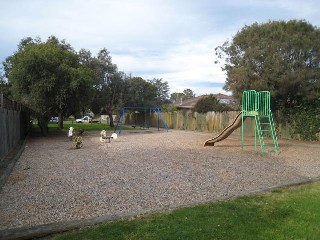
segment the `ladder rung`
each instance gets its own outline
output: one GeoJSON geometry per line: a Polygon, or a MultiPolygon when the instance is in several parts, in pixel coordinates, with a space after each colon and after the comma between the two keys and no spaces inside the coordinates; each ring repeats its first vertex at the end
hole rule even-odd
{"type": "Polygon", "coordinates": [[[275,150],[267,150],[267,152],[278,152],[275,150]]]}
{"type": "Polygon", "coordinates": [[[256,129],[260,142],[261,149],[263,154],[266,152],[273,152],[278,153],[278,146],[277,139],[275,135],[275,128],[273,120],[272,115],[257,115],[256,117],[255,115],[256,129]]]}

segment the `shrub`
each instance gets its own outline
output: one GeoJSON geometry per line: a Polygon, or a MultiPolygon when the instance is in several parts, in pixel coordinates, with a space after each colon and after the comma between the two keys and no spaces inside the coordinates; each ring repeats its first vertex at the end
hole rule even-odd
{"type": "Polygon", "coordinates": [[[200,113],[205,113],[211,111],[217,111],[219,112],[232,110],[231,109],[228,105],[220,103],[218,99],[211,94],[210,95],[206,97],[199,100],[196,104],[194,108],[194,111],[200,113]]]}

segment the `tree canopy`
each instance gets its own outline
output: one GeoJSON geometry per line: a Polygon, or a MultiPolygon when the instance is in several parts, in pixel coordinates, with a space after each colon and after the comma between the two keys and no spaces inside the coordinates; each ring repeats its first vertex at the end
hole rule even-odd
{"type": "MultiPolygon", "coordinates": [[[[14,99],[24,104],[34,110],[38,115],[38,120],[44,134],[49,118],[53,116],[60,115],[60,120],[67,114],[75,114],[90,110],[97,114],[105,113],[109,115],[110,119],[110,126],[113,126],[113,115],[120,109],[122,105],[131,106],[160,106],[168,102],[168,97],[169,87],[167,82],[160,79],[145,80],[140,77],[130,77],[118,70],[117,65],[113,63],[110,54],[106,48],[101,49],[96,56],[92,56],[91,52],[85,49],[81,49],[77,54],[70,45],[63,40],[61,41],[54,36],[50,36],[46,42],[42,42],[40,38],[33,38],[29,37],[22,39],[18,45],[18,51],[6,59],[4,66],[6,77],[10,81],[7,83],[4,76],[0,75],[0,83],[1,91],[12,95],[14,99]]],[[[62,127],[62,120],[59,126],[62,127]]]]}
{"type": "Polygon", "coordinates": [[[261,24],[255,23],[249,26],[246,26],[237,33],[231,42],[227,42],[215,49],[218,61],[222,59],[224,60],[223,70],[227,72],[227,80],[224,89],[232,92],[239,100],[243,91],[252,89],[260,91],[263,90],[269,90],[277,108],[292,107],[300,104],[304,102],[310,102],[318,98],[320,91],[320,30],[305,21],[292,20],[287,22],[283,21],[271,21],[261,24]]]}
{"type": "Polygon", "coordinates": [[[173,103],[182,101],[196,97],[195,96],[195,94],[191,89],[187,88],[188,89],[184,89],[182,93],[180,92],[176,92],[171,94],[170,99],[172,103],[173,101],[173,103]]]}
{"type": "Polygon", "coordinates": [[[9,83],[5,80],[5,77],[3,73],[1,71],[0,74],[0,93],[4,94],[5,96],[10,97],[10,87],[9,83]]]}
{"type": "Polygon", "coordinates": [[[227,111],[232,109],[228,106],[228,105],[220,103],[218,99],[212,94],[209,95],[199,100],[196,104],[194,108],[194,111],[200,113],[206,113],[210,111],[227,111]]]}
{"type": "Polygon", "coordinates": [[[126,80],[124,97],[123,102],[124,106],[147,106],[156,107],[157,89],[157,87],[153,84],[151,82],[147,81],[140,77],[133,77],[126,80]]]}
{"type": "Polygon", "coordinates": [[[90,51],[83,49],[79,51],[80,62],[91,68],[94,74],[93,86],[95,91],[94,98],[91,106],[94,113],[104,113],[109,115],[110,120],[110,126],[113,127],[112,115],[117,111],[119,111],[122,106],[160,106],[168,102],[168,94],[169,88],[168,83],[160,79],[146,80],[140,77],[131,77],[122,72],[117,70],[117,65],[112,63],[112,59],[109,52],[104,48],[98,52],[97,57],[93,57],[90,51]]]}
{"type": "Polygon", "coordinates": [[[108,115],[110,120],[110,126],[113,127],[113,117],[114,111],[118,109],[122,103],[122,97],[124,89],[124,80],[125,76],[124,73],[118,71],[117,65],[112,63],[112,59],[109,52],[105,47],[98,52],[97,57],[93,57],[90,51],[83,49],[80,50],[78,54],[81,62],[92,70],[94,75],[93,79],[94,97],[91,103],[91,109],[95,114],[99,114],[104,113],[108,115]]]}
{"type": "Polygon", "coordinates": [[[151,80],[149,80],[150,83],[156,87],[157,91],[156,90],[156,95],[155,102],[156,106],[160,106],[164,104],[169,103],[169,86],[167,81],[163,81],[163,79],[159,79],[155,78],[151,80]]]}

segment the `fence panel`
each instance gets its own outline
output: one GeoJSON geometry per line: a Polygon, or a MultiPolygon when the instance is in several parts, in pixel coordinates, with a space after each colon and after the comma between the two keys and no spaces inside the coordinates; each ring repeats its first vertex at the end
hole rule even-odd
{"type": "MultiPolygon", "coordinates": [[[[217,112],[209,112],[205,114],[202,114],[190,111],[184,111],[162,112],[162,115],[169,129],[186,130],[192,131],[211,132],[214,134],[221,132],[225,128],[231,124],[239,113],[239,111],[217,112]]],[[[279,120],[279,113],[275,113],[275,119],[277,135],[279,139],[290,139],[301,140],[300,134],[293,134],[293,130],[289,123],[281,124],[279,120]]],[[[245,121],[244,136],[254,136],[255,126],[254,118],[248,116],[245,121]]],[[[145,121],[145,115],[134,115],[131,113],[125,114],[125,119],[124,123],[131,125],[136,125],[135,122],[139,123],[145,121]]],[[[148,115],[148,122],[150,127],[157,127],[157,115],[153,113],[153,114],[148,115]]],[[[231,134],[236,135],[240,135],[241,133],[240,127],[231,134]]]]}
{"type": "Polygon", "coordinates": [[[0,159],[8,153],[20,140],[21,133],[20,132],[20,112],[13,110],[9,110],[2,108],[1,107],[0,114],[0,143],[1,141],[0,148],[0,159]]]}
{"type": "Polygon", "coordinates": [[[0,94],[0,160],[8,154],[19,142],[23,138],[24,138],[30,126],[30,117],[28,111],[21,111],[22,106],[18,103],[9,99],[4,97],[3,94],[0,94]]]}

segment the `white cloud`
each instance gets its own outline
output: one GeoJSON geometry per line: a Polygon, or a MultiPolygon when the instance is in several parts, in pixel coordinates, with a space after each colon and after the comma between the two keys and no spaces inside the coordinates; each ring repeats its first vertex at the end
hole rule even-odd
{"type": "Polygon", "coordinates": [[[85,48],[96,54],[101,48],[107,48],[110,52],[114,63],[118,64],[120,70],[149,79],[156,78],[162,78],[170,83],[171,91],[181,91],[185,88],[197,88],[199,93],[211,91],[217,91],[216,85],[212,84],[212,89],[208,86],[212,83],[221,83],[225,82],[225,74],[221,70],[221,66],[214,65],[214,48],[232,37],[246,24],[251,24],[255,22],[265,22],[270,19],[285,20],[303,18],[315,25],[320,25],[319,9],[315,0],[307,0],[303,2],[296,0],[272,0],[268,1],[258,0],[227,0],[223,1],[201,0],[196,1],[188,0],[94,0],[89,1],[83,0],[12,0],[1,3],[0,27],[2,35],[0,41],[2,49],[0,56],[1,61],[16,50],[16,46],[23,37],[35,37],[39,36],[44,40],[51,35],[55,35],[60,39],[64,39],[76,49],[85,48]]]}
{"type": "MultiPolygon", "coordinates": [[[[223,84],[225,81],[225,75],[222,71],[220,65],[214,65],[214,47],[222,43],[217,43],[222,40],[217,37],[211,37],[198,42],[184,41],[174,47],[176,48],[168,49],[159,55],[150,57],[148,54],[144,55],[113,55],[114,62],[118,64],[119,68],[122,69],[122,66],[126,66],[126,71],[131,72],[147,79],[160,78],[168,82],[171,88],[171,92],[182,91],[186,88],[194,88],[200,82],[215,83],[219,83],[223,84]]],[[[216,89],[207,89],[199,89],[195,92],[198,94],[214,92],[216,89]]]]}

